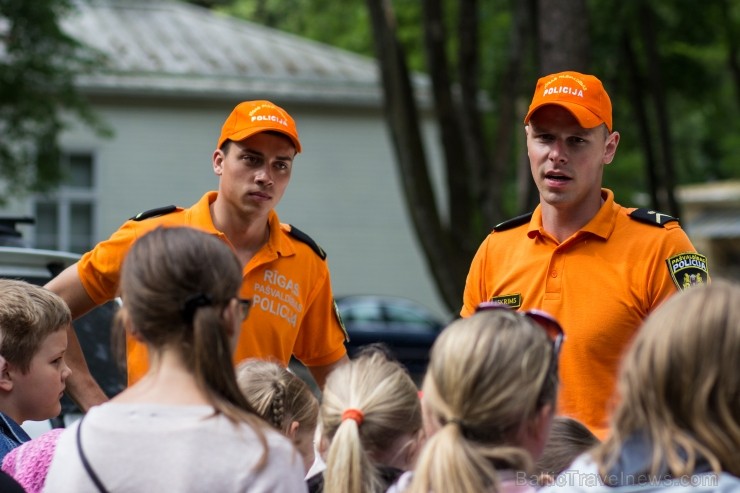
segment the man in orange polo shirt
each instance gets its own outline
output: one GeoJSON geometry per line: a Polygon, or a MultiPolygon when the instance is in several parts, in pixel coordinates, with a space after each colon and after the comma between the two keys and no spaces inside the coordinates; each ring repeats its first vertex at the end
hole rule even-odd
{"type": "Polygon", "coordinates": [[[563,72],[539,78],[531,105],[524,121],[531,172],[540,195],[540,203],[534,212],[497,225],[480,247],[473,261],[467,278],[461,315],[470,316],[481,301],[498,301],[520,309],[538,308],[549,312],[561,322],[566,337],[560,358],[559,413],[578,419],[603,439],[614,400],[615,381],[622,354],[648,313],[678,290],[709,281],[706,258],[698,254],[675,218],[646,209],[629,209],[616,204],[612,191],[602,188],[603,170],[614,158],[621,135],[612,128],[612,110],[609,97],[597,77],[573,72],[563,72]]]}
{"type": "MultiPolygon", "coordinates": [[[[243,264],[243,283],[240,296],[252,300],[252,308],[243,325],[234,356],[235,363],[247,357],[274,358],[286,365],[293,354],[308,367],[321,388],[329,372],[335,367],[348,361],[344,344],[346,335],[334,303],[329,273],[323,250],[301,231],[287,224],[281,224],[274,210],[289,183],[294,158],[301,148],[295,123],[289,114],[269,101],[248,101],[237,105],[225,122],[212,158],[213,171],[219,178],[218,191],[206,193],[196,204],[187,209],[171,206],[142,213],[123,224],[120,229],[47,284],[48,288],[65,298],[75,318],[115,297],[118,291],[121,265],[128,250],[136,239],[158,226],[189,226],[209,232],[231,246],[243,264]]],[[[75,334],[71,329],[66,359],[73,372],[67,384],[68,393],[84,410],[107,399],[89,372],[75,334]]],[[[148,369],[148,360],[144,346],[129,338],[127,342],[127,363],[130,383],[142,377],[148,369]]]]}

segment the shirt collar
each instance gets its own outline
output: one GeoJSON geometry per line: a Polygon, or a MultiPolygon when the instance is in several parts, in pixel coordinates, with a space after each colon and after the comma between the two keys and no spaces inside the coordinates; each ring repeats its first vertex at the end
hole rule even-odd
{"type": "Polygon", "coordinates": [[[210,206],[216,199],[218,192],[214,191],[210,191],[205,194],[197,203],[192,206],[189,212],[190,216],[189,223],[194,227],[218,236],[224,235],[214,226],[210,210],[210,206]]]}
{"type": "Polygon", "coordinates": [[[290,256],[295,254],[295,250],[292,244],[287,237],[287,225],[282,225],[277,214],[274,210],[271,210],[268,217],[268,222],[270,230],[270,236],[268,242],[268,247],[279,255],[282,256],[290,256]]]}
{"type": "MultiPolygon", "coordinates": [[[[190,209],[190,224],[193,226],[217,236],[224,239],[226,235],[214,226],[210,210],[210,206],[217,198],[218,192],[214,191],[209,191],[190,209]]],[[[293,246],[287,238],[283,227],[276,212],[272,209],[268,215],[268,225],[270,232],[269,238],[267,244],[262,247],[275,255],[284,256],[289,256],[295,253],[293,246]]]]}
{"type": "MultiPolygon", "coordinates": [[[[612,191],[603,187],[601,190],[601,197],[604,202],[597,213],[586,225],[581,228],[579,232],[590,233],[600,237],[606,239],[610,236],[615,227],[617,214],[618,214],[620,207],[614,200],[614,195],[612,191]]],[[[531,239],[540,234],[542,227],[542,222],[541,207],[539,204],[534,211],[530,221],[527,234],[531,239]]]]}

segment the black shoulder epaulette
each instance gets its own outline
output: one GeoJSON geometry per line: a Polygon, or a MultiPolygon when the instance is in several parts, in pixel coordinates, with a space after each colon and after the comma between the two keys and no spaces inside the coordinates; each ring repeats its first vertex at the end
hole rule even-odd
{"type": "Polygon", "coordinates": [[[678,218],[651,210],[646,208],[639,208],[628,214],[630,217],[635,220],[659,227],[664,227],[665,224],[674,221],[678,221],[678,218]]]}
{"type": "Polygon", "coordinates": [[[140,221],[154,217],[168,214],[177,211],[178,207],[174,205],[167,206],[156,208],[146,211],[139,213],[131,218],[129,220],[140,221]]]}
{"type": "Polygon", "coordinates": [[[493,230],[498,232],[510,229],[521,225],[526,223],[530,221],[533,214],[532,211],[528,213],[524,214],[502,222],[494,226],[493,230]]]}
{"type": "Polygon", "coordinates": [[[289,234],[298,240],[308,245],[322,260],[326,259],[327,255],[325,251],[308,235],[291,224],[289,234]]]}

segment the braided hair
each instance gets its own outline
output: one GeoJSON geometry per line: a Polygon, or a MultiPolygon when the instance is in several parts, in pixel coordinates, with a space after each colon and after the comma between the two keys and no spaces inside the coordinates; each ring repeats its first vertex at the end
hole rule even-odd
{"type": "Polygon", "coordinates": [[[262,418],[283,434],[287,434],[292,422],[297,421],[303,429],[312,430],[316,428],[318,416],[318,401],[304,381],[277,363],[258,359],[247,359],[237,366],[237,382],[241,391],[247,400],[262,418]]]}
{"type": "Polygon", "coordinates": [[[272,381],[273,393],[273,398],[266,416],[266,420],[276,428],[278,429],[282,429],[285,416],[285,401],[286,389],[283,381],[277,380],[272,381]]]}

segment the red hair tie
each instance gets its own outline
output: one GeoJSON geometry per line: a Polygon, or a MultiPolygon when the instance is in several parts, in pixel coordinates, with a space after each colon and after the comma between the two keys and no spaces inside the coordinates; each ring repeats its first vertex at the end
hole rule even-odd
{"type": "Polygon", "coordinates": [[[344,411],[342,415],[342,421],[349,419],[354,420],[359,427],[363,423],[364,419],[364,413],[358,409],[350,408],[344,411]]]}

